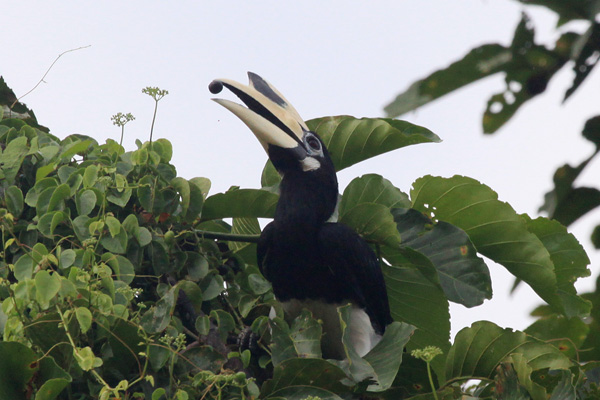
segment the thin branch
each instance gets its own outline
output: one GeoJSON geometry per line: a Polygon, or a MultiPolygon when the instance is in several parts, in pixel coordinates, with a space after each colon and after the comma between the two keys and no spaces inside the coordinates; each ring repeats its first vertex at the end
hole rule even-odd
{"type": "Polygon", "coordinates": [[[88,46],[84,46],[72,49],[65,51],[57,56],[50,66],[46,71],[42,77],[34,87],[24,94],[18,98],[11,104],[10,109],[12,109],[16,103],[20,101],[23,98],[32,92],[42,83],[43,83],[45,78],[50,71],[58,60],[65,54],[71,52],[91,47],[91,45],[86,45],[88,46]]]}
{"type": "Polygon", "coordinates": [[[260,236],[259,234],[251,235],[241,234],[237,234],[214,232],[210,231],[194,230],[195,233],[200,236],[207,239],[213,239],[233,241],[239,242],[254,243],[258,243],[260,236]]]}

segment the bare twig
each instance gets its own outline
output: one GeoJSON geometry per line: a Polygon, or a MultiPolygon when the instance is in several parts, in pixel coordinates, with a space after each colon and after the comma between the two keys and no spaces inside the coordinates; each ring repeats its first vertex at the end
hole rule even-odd
{"type": "Polygon", "coordinates": [[[84,46],[68,50],[63,52],[64,53],[59,54],[46,71],[42,77],[33,88],[18,98],[11,104],[10,108],[12,109],[16,103],[20,101],[23,98],[32,92],[42,83],[43,83],[45,78],[50,71],[58,60],[65,54],[71,52],[91,47],[91,45],[86,45],[88,46],[84,46]]]}

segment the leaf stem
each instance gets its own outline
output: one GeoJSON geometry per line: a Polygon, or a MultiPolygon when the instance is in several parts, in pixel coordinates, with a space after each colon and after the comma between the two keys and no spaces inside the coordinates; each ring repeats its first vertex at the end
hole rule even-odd
{"type": "Polygon", "coordinates": [[[437,394],[433,380],[431,369],[430,362],[427,362],[426,365],[427,365],[427,369],[429,381],[432,391],[432,393],[434,397],[435,400],[439,400],[437,394]]]}
{"type": "Polygon", "coordinates": [[[155,120],[157,112],[158,100],[155,100],[155,105],[153,117],[151,127],[149,142],[152,143],[153,130],[154,128],[155,120]]]}

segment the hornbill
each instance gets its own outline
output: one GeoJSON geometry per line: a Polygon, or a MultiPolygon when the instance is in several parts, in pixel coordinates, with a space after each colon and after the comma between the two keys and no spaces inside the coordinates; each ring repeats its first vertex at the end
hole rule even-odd
{"type": "Polygon", "coordinates": [[[335,213],[338,196],[338,185],[335,168],[323,141],[315,132],[311,132],[297,112],[278,90],[256,74],[249,72],[249,87],[229,79],[218,79],[211,82],[208,89],[214,94],[221,92],[223,86],[233,92],[247,107],[225,99],[212,99],[239,117],[252,131],[266,151],[274,166],[281,176],[280,195],[273,221],[263,228],[257,248],[257,259],[262,272],[272,285],[275,296],[281,303],[288,320],[294,319],[304,307],[323,323],[322,355],[326,358],[344,359],[346,355],[341,339],[340,320],[337,307],[351,303],[351,311],[348,326],[352,345],[360,356],[364,356],[379,342],[387,325],[392,322],[384,279],[376,256],[365,240],[354,231],[342,223],[329,222],[335,213]]]}

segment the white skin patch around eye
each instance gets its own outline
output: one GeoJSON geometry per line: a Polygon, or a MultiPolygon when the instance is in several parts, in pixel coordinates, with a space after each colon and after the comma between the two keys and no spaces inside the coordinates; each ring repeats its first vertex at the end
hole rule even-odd
{"type": "Polygon", "coordinates": [[[319,161],[315,158],[311,157],[307,157],[302,160],[301,161],[303,171],[308,172],[308,171],[312,171],[318,169],[321,165],[319,161]]]}

